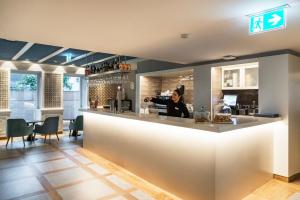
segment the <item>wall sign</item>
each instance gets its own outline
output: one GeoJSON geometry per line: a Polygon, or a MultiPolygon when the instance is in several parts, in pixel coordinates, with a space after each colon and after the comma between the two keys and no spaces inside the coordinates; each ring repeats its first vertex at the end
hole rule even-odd
{"type": "Polygon", "coordinates": [[[283,7],[280,8],[271,10],[263,12],[262,12],[258,14],[249,15],[249,34],[254,34],[281,29],[284,29],[286,26],[286,9],[283,7]]]}

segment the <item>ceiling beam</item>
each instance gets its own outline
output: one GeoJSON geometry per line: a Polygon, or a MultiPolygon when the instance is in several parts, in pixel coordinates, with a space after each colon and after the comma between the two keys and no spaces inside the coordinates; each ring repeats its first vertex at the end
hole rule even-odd
{"type": "Polygon", "coordinates": [[[68,49],[69,48],[62,48],[58,50],[43,58],[38,61],[40,63],[41,63],[59,54],[68,49]]]}
{"type": "Polygon", "coordinates": [[[74,58],[69,61],[67,61],[60,64],[63,65],[73,62],[77,60],[79,60],[88,56],[95,54],[95,52],[91,52],[84,54],[74,58]]]}
{"type": "Polygon", "coordinates": [[[20,51],[15,55],[14,56],[12,59],[12,60],[16,60],[20,57],[31,48],[34,44],[34,43],[29,42],[27,43],[26,43],[20,51]]]}
{"type": "Polygon", "coordinates": [[[81,65],[81,67],[87,66],[88,65],[100,63],[105,61],[108,60],[118,57],[120,56],[116,55],[115,56],[111,56],[103,59],[98,60],[88,63],[81,65]]]}

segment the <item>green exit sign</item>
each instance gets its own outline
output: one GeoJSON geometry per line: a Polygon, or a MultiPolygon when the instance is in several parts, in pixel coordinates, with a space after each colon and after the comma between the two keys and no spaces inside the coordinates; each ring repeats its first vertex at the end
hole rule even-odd
{"type": "Polygon", "coordinates": [[[286,9],[283,7],[280,8],[267,11],[258,14],[254,14],[249,16],[249,32],[250,34],[254,34],[281,29],[284,29],[286,26],[286,9]]]}

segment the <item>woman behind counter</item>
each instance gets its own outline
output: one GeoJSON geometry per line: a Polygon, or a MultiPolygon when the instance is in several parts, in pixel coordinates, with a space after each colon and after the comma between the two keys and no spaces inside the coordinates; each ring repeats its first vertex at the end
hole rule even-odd
{"type": "Polygon", "coordinates": [[[172,95],[170,99],[166,100],[156,98],[152,97],[148,97],[144,100],[146,101],[150,101],[157,104],[166,105],[167,107],[167,116],[178,117],[182,117],[187,118],[189,117],[189,113],[187,108],[184,102],[183,101],[183,97],[181,92],[180,89],[175,89],[177,90],[174,90],[172,95]]]}

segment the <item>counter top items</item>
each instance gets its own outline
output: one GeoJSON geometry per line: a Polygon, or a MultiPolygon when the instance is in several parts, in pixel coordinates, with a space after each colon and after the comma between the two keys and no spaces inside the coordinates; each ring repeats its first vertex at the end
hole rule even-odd
{"type": "Polygon", "coordinates": [[[206,111],[205,110],[203,106],[202,106],[200,110],[201,111],[195,111],[194,114],[194,119],[196,123],[203,122],[210,122],[210,112],[206,111]]]}
{"type": "Polygon", "coordinates": [[[214,111],[213,121],[217,123],[224,122],[230,122],[231,114],[231,109],[229,105],[225,104],[223,99],[220,99],[219,103],[213,107],[214,111]]]}
{"type": "Polygon", "coordinates": [[[253,115],[256,117],[260,117],[275,118],[280,117],[280,115],[279,114],[271,113],[257,113],[253,115]]]}
{"type": "Polygon", "coordinates": [[[219,123],[223,124],[221,123],[228,124],[232,124],[233,122],[231,119],[231,114],[226,113],[222,114],[224,113],[219,113],[215,115],[213,121],[213,123],[219,123]]]}

